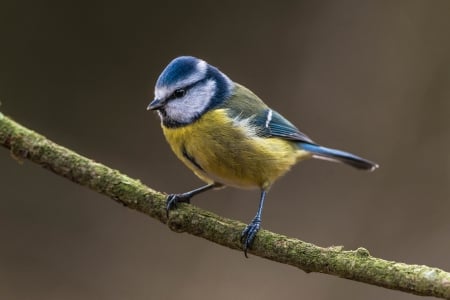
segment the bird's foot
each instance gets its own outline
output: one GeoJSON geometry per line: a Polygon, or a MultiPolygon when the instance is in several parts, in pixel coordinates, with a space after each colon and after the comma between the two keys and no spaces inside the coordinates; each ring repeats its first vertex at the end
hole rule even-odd
{"type": "Polygon", "coordinates": [[[168,195],[166,202],[166,213],[167,219],[169,216],[169,211],[175,208],[176,208],[178,203],[190,203],[190,200],[191,196],[189,193],[185,193],[183,194],[172,194],[168,195]]]}
{"type": "Polygon", "coordinates": [[[261,220],[260,218],[254,218],[250,224],[244,229],[241,235],[241,243],[243,244],[243,248],[245,256],[246,257],[248,258],[247,254],[247,250],[251,248],[254,239],[256,235],[260,228],[261,220]]]}

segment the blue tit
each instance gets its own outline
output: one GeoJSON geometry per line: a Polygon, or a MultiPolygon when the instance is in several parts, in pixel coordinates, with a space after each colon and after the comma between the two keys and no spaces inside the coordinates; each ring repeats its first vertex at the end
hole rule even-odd
{"type": "Polygon", "coordinates": [[[267,192],[275,181],[287,172],[297,162],[310,158],[314,158],[343,163],[358,169],[372,171],[379,166],[375,163],[347,152],[320,146],[299,130],[290,122],[280,114],[266,105],[260,98],[247,88],[233,81],[217,68],[198,58],[183,55],[171,61],[159,76],[155,88],[155,98],[148,106],[148,110],[154,110],[158,112],[165,137],[177,157],[201,179],[208,184],[186,193],[169,195],[167,199],[167,213],[180,202],[189,203],[192,197],[205,191],[226,186],[241,188],[259,189],[261,193],[257,213],[251,222],[242,232],[241,239],[245,256],[260,228],[262,211],[267,192]]]}

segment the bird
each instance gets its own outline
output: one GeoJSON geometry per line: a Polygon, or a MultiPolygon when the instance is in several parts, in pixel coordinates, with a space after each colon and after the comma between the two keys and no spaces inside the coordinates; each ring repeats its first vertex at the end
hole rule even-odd
{"type": "Polygon", "coordinates": [[[305,159],[314,158],[343,163],[357,169],[371,171],[378,169],[378,164],[345,151],[325,147],[316,143],[279,113],[268,106],[253,92],[239,83],[233,81],[224,73],[204,60],[191,56],[179,56],[172,60],[165,68],[156,81],[153,99],[148,106],[147,110],[157,111],[165,138],[176,156],[206,184],[196,189],[180,194],[168,194],[166,202],[167,219],[171,210],[176,208],[178,203],[189,203],[192,197],[204,192],[229,186],[244,189],[258,189],[260,193],[259,203],[256,215],[241,233],[242,248],[246,257],[261,226],[261,217],[267,193],[275,181],[289,171],[292,166],[305,159]]]}

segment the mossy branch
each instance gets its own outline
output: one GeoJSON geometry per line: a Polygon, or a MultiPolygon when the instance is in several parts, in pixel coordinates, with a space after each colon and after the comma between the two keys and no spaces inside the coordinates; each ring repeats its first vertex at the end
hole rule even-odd
{"type": "MultiPolygon", "coordinates": [[[[106,166],[84,157],[68,149],[58,145],[44,137],[22,126],[0,113],[0,144],[10,150],[13,157],[20,160],[27,159],[63,177],[107,196],[123,205],[136,210],[169,225],[170,229],[179,232],[185,232],[233,249],[241,250],[240,235],[246,224],[221,217],[191,205],[180,204],[179,209],[171,212],[170,219],[166,219],[165,204],[166,195],[153,190],[136,180],[106,166]]],[[[308,272],[319,272],[413,294],[431,296],[450,299],[450,274],[442,270],[425,266],[404,264],[372,257],[366,249],[360,248],[354,251],[346,251],[339,247],[322,248],[315,245],[264,230],[261,230],[257,235],[250,253],[267,259],[294,266],[308,272]]]]}

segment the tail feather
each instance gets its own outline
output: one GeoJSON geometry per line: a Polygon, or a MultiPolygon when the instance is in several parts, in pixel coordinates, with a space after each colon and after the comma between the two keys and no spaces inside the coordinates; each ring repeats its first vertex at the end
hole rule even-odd
{"type": "Polygon", "coordinates": [[[328,148],[321,146],[313,144],[307,143],[299,143],[299,147],[304,150],[312,153],[314,158],[344,163],[356,168],[364,170],[372,171],[378,168],[378,164],[375,163],[355,155],[347,152],[335,149],[328,148]]]}

